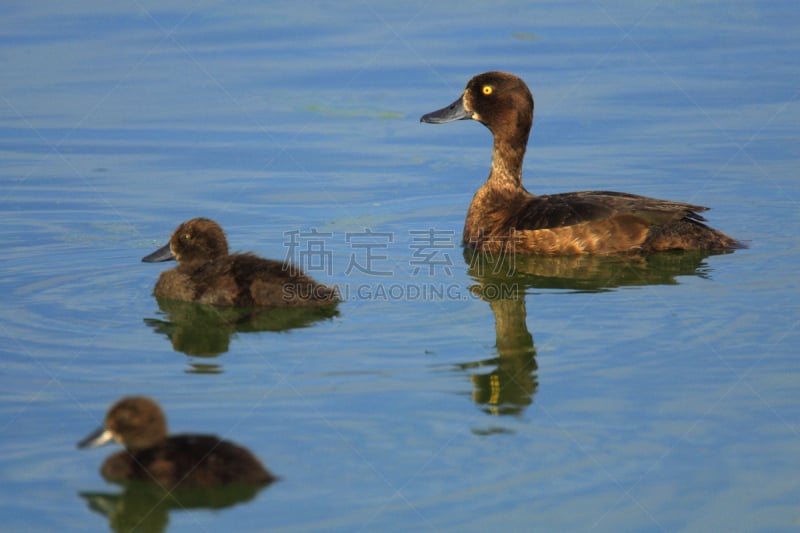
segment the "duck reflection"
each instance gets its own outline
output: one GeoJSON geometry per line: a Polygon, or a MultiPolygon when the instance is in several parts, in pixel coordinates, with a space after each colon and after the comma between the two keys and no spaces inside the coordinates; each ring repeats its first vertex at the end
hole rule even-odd
{"type": "Polygon", "coordinates": [[[476,295],[488,302],[495,319],[496,357],[457,366],[464,370],[493,367],[491,372],[470,375],[474,387],[473,400],[487,413],[495,415],[518,415],[531,403],[538,387],[536,353],[532,335],[528,329],[525,296],[532,289],[562,289],[579,292],[599,292],[625,286],[677,284],[677,276],[693,276],[708,277],[710,270],[704,259],[719,252],[697,251],[678,251],[644,255],[614,256],[581,255],[577,256],[516,256],[509,254],[494,254],[465,248],[464,259],[468,266],[468,273],[477,283],[469,288],[476,295]]]}
{"type": "Polygon", "coordinates": [[[216,356],[228,351],[231,338],[239,333],[269,331],[278,332],[296,328],[307,327],[319,321],[329,319],[338,315],[336,304],[322,307],[296,307],[252,308],[222,307],[162,298],[156,298],[159,308],[167,319],[145,318],[144,322],[157,333],[165,335],[171,342],[174,350],[193,356],[208,357],[216,356]]]}
{"type": "Polygon", "coordinates": [[[126,484],[123,493],[82,492],[78,494],[87,502],[90,509],[108,518],[110,530],[117,532],[131,532],[156,533],[165,531],[169,522],[169,513],[174,510],[205,509],[219,510],[252,500],[264,487],[238,485],[221,487],[181,489],[169,491],[150,483],[139,482],[126,484]]]}
{"type": "Polygon", "coordinates": [[[532,401],[538,385],[536,374],[537,366],[532,336],[527,327],[524,295],[513,282],[499,284],[489,285],[484,283],[471,287],[472,291],[488,302],[495,317],[496,349],[498,357],[459,366],[464,369],[495,367],[491,372],[479,374],[472,374],[470,378],[474,386],[473,399],[487,413],[497,415],[520,414],[532,401]]]}

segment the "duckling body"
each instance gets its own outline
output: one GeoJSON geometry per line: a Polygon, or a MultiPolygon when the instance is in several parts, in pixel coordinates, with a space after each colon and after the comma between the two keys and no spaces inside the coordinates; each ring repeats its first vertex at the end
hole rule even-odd
{"type": "Polygon", "coordinates": [[[105,419],[103,426],[78,444],[79,448],[95,447],[114,440],[124,445],[126,450],[114,454],[106,459],[101,469],[102,475],[111,482],[124,482],[137,480],[156,483],[166,488],[183,487],[211,487],[231,484],[250,485],[265,485],[276,479],[248,449],[212,435],[183,435],[167,436],[166,420],[160,407],[151,398],[134,396],[123,398],[112,406],[105,419]]]}
{"type": "Polygon", "coordinates": [[[161,274],[154,288],[154,296],[213,305],[246,307],[309,306],[322,306],[334,304],[339,301],[337,290],[318,283],[294,266],[283,262],[262,258],[250,253],[229,254],[227,243],[223,230],[216,222],[205,218],[196,218],[180,224],[171,237],[168,244],[142,259],[145,263],[176,259],[180,265],[161,274]]]}
{"type": "Polygon", "coordinates": [[[536,196],[527,191],[522,184],[522,166],[533,119],[534,102],[527,85],[519,77],[503,72],[487,72],[471,79],[461,97],[449,106],[421,117],[421,122],[442,123],[464,119],[475,119],[487,126],[493,134],[494,142],[491,171],[487,180],[474,196],[466,216],[463,239],[465,245],[476,249],[495,253],[510,249],[517,253],[532,254],[630,253],[696,249],[721,250],[740,246],[736,240],[704,224],[704,218],[697,213],[708,209],[701,206],[611,191],[586,191],[536,196]]]}

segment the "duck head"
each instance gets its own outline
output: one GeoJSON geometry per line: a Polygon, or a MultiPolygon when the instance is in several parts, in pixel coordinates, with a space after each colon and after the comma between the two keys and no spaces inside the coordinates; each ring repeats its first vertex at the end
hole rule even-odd
{"type": "Polygon", "coordinates": [[[523,80],[513,74],[496,71],[491,71],[477,75],[470,80],[461,96],[449,106],[422,116],[419,121],[427,123],[445,123],[457,120],[471,119],[481,122],[492,132],[496,140],[508,140],[525,145],[532,125],[534,107],[533,98],[529,89],[523,80]]]}
{"type": "Polygon", "coordinates": [[[180,224],[171,237],[167,244],[141,259],[145,262],[157,262],[173,260],[184,263],[205,262],[228,255],[228,247],[225,235],[221,227],[215,221],[205,218],[195,218],[180,224]]]}
{"type": "Polygon", "coordinates": [[[78,443],[78,448],[87,448],[100,446],[113,440],[123,445],[130,450],[138,450],[150,448],[167,438],[167,428],[166,419],[159,405],[151,399],[143,396],[133,396],[121,399],[112,406],[105,417],[104,424],[97,430],[78,443]]]}

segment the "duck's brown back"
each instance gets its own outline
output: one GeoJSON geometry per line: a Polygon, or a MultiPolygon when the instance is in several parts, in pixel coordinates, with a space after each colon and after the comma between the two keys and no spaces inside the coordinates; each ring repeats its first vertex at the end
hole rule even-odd
{"type": "Polygon", "coordinates": [[[463,238],[465,246],[496,253],[513,248],[516,253],[550,254],[614,253],[662,251],[676,249],[724,249],[736,246],[735,240],[703,224],[703,217],[697,213],[708,209],[701,206],[609,191],[587,191],[538,196],[533,196],[521,188],[507,189],[484,186],[476,193],[467,215],[463,238]]]}
{"type": "Polygon", "coordinates": [[[181,264],[175,269],[162,273],[154,290],[155,296],[215,305],[246,307],[310,306],[329,305],[339,301],[336,290],[318,283],[295,267],[278,261],[261,258],[252,254],[240,253],[204,263],[181,264]]]}
{"type": "Polygon", "coordinates": [[[126,450],[113,454],[103,464],[101,474],[110,481],[121,482],[137,480],[157,483],[168,489],[177,486],[186,487],[211,487],[231,484],[252,485],[264,485],[276,479],[247,449],[228,441],[221,440],[211,435],[176,435],[153,447],[143,450],[132,451],[126,450]]]}

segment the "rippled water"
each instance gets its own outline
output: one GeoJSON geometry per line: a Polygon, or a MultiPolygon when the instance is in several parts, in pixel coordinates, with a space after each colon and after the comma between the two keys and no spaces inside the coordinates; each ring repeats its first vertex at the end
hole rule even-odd
{"type": "Polygon", "coordinates": [[[0,528],[10,531],[99,531],[137,526],[144,531],[399,530],[795,531],[800,525],[800,365],[797,360],[799,223],[797,11],[793,4],[555,3],[310,3],[277,7],[205,2],[82,4],[12,3],[0,24],[0,164],[2,371],[0,375],[0,528]],[[484,263],[462,252],[458,239],[469,199],[488,172],[490,135],[480,124],[423,125],[417,118],[454,100],[471,75],[489,69],[511,70],[529,81],[536,100],[536,121],[526,165],[526,187],[535,192],[609,188],[709,206],[712,225],[751,244],[749,249],[721,255],[667,254],[635,260],[581,258],[484,263]],[[283,480],[256,494],[221,493],[169,503],[147,491],[106,484],[98,468],[112,447],[80,452],[74,444],[99,424],[109,404],[126,394],[148,394],[164,405],[172,430],[216,433],[251,448],[283,480]],[[347,299],[330,316],[273,315],[219,320],[213,309],[155,301],[150,290],[165,266],[140,263],[183,219],[213,217],[226,229],[232,248],[299,262],[321,282],[337,284],[347,299]]]}

